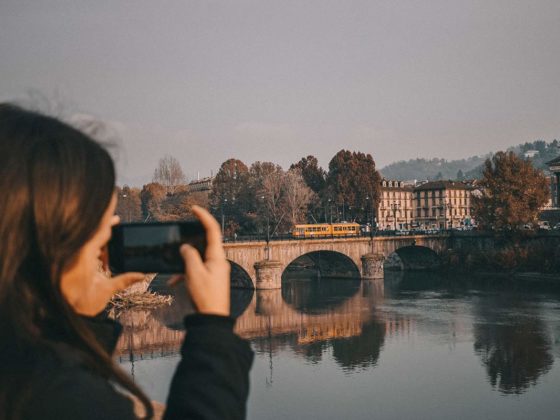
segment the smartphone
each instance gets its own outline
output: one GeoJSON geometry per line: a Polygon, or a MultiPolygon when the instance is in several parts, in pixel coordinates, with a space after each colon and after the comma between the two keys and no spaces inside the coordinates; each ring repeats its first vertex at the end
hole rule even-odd
{"type": "Polygon", "coordinates": [[[134,272],[153,273],[164,273],[171,274],[184,272],[184,262],[178,250],[183,243],[188,243],[198,250],[203,257],[206,247],[206,237],[204,228],[199,221],[187,222],[135,223],[120,224],[113,227],[112,236],[108,246],[108,266],[112,273],[134,272]]]}

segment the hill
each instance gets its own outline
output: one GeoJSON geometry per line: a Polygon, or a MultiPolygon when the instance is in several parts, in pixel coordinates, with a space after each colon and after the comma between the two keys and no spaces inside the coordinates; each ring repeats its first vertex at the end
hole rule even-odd
{"type": "MultiPolygon", "coordinates": [[[[395,162],[386,166],[380,170],[383,177],[390,179],[412,180],[465,179],[477,178],[481,176],[483,165],[485,160],[492,157],[494,153],[490,153],[484,156],[473,156],[465,159],[455,160],[449,160],[438,158],[427,159],[421,158],[395,162]]],[[[513,151],[519,156],[531,159],[535,167],[548,173],[546,162],[551,160],[560,155],[560,143],[557,139],[548,143],[542,140],[538,140],[533,142],[527,142],[507,149],[513,151]]]]}

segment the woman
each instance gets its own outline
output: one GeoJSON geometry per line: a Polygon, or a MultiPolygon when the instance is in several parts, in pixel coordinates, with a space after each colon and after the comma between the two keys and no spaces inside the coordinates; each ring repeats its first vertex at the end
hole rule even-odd
{"type": "MultiPolygon", "coordinates": [[[[112,226],[117,224],[114,165],[106,150],[83,133],[57,120],[7,104],[0,104],[0,189],[4,195],[0,203],[0,419],[135,419],[132,399],[139,399],[144,407],[144,417],[152,418],[153,410],[149,400],[133,381],[113,362],[111,355],[121,328],[117,323],[99,316],[114,293],[142,279],[142,273],[127,273],[110,279],[100,274],[98,269],[102,249],[109,240],[112,226]]],[[[173,377],[164,418],[201,419],[243,419],[248,392],[248,374],[253,355],[247,343],[233,334],[233,321],[229,316],[229,267],[222,247],[219,226],[209,213],[195,206],[192,210],[206,228],[207,250],[203,260],[196,250],[186,244],[180,249],[186,263],[185,283],[198,313],[185,318],[187,334],[181,350],[182,359],[173,377]]]]}

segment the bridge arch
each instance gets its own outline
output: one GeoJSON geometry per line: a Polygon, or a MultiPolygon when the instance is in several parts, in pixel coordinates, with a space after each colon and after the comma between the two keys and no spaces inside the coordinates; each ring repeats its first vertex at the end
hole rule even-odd
{"type": "Polygon", "coordinates": [[[255,287],[253,280],[250,275],[248,271],[239,264],[231,260],[227,260],[230,264],[231,268],[230,281],[232,288],[243,288],[254,289],[255,287]]]}
{"type": "Polygon", "coordinates": [[[439,268],[441,260],[438,254],[430,248],[425,246],[411,245],[397,249],[387,257],[385,268],[387,270],[427,270],[439,268]]]}
{"type": "Polygon", "coordinates": [[[315,250],[304,253],[291,261],[283,267],[282,278],[283,282],[295,276],[309,278],[309,277],[328,278],[360,278],[360,265],[349,256],[341,252],[329,250],[315,250]]]}

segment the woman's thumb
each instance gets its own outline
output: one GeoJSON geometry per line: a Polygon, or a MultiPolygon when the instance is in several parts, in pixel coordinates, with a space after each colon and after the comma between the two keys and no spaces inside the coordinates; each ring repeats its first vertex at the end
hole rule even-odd
{"type": "Polygon", "coordinates": [[[145,274],[141,273],[132,272],[130,273],[125,273],[111,278],[111,281],[113,281],[115,293],[116,292],[123,290],[136,283],[141,281],[145,278],[145,274]]]}
{"type": "Polygon", "coordinates": [[[180,252],[185,262],[186,269],[186,273],[193,272],[193,270],[196,270],[203,265],[203,262],[200,253],[194,247],[189,244],[183,244],[180,249],[180,252]]]}

